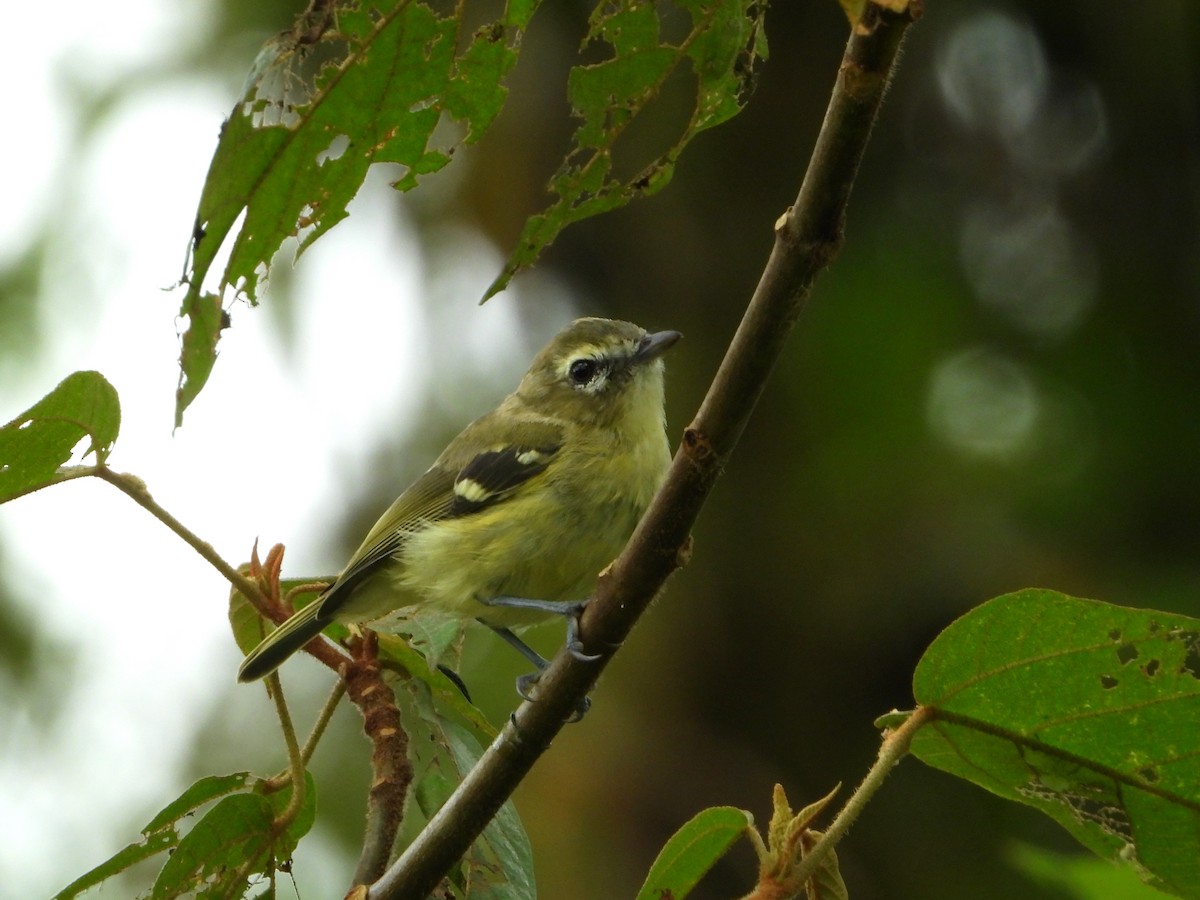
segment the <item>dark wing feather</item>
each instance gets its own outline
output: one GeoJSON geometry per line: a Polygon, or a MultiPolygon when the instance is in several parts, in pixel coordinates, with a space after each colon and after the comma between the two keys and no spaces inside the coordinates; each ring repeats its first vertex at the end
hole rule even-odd
{"type": "Polygon", "coordinates": [[[537,447],[510,445],[500,449],[486,451],[475,456],[460,471],[454,481],[454,498],[446,515],[456,518],[472,514],[501,501],[518,487],[547,469],[559,448],[556,444],[537,447]]]}
{"type": "Polygon", "coordinates": [[[332,620],[355,588],[399,552],[410,534],[437,519],[466,516],[496,504],[549,467],[563,440],[562,427],[556,422],[508,416],[494,412],[472,423],[450,443],[434,465],[407,488],[377,522],[322,600],[318,617],[322,622],[332,620]]]}

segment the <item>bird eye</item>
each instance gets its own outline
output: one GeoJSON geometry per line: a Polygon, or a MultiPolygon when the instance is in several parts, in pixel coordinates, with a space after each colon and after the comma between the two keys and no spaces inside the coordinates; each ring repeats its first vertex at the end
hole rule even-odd
{"type": "Polygon", "coordinates": [[[570,364],[568,372],[571,382],[577,386],[582,386],[588,384],[596,374],[597,368],[596,360],[585,358],[575,360],[570,364]]]}

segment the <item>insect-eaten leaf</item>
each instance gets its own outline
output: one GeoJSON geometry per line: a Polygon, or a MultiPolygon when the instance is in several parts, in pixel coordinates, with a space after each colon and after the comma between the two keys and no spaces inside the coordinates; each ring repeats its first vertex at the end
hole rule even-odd
{"type": "Polygon", "coordinates": [[[698,134],[733,117],[744,107],[754,87],[756,64],[768,56],[763,20],[767,5],[756,0],[678,0],[656,4],[635,0],[619,0],[595,6],[584,50],[608,52],[608,59],[575,67],[569,75],[568,96],[574,116],[580,120],[567,157],[547,187],[555,199],[546,211],[529,218],[505,266],[484,295],[484,301],[504,289],[517,272],[533,263],[569,224],[625,205],[637,197],[652,195],[669,184],[679,155],[698,134]],[[648,120],[679,117],[678,104],[658,103],[675,79],[689,80],[690,95],[682,124],[666,147],[649,150],[637,143],[636,134],[648,120]],[[686,32],[676,39],[663,40],[663,23],[668,17],[676,21],[685,16],[691,20],[686,32]]]}
{"type": "Polygon", "coordinates": [[[1033,589],[998,597],[953,622],[925,652],[914,675],[914,695],[931,720],[914,737],[910,750],[926,763],[973,782],[1001,796],[1040,809],[1101,857],[1131,866],[1147,883],[1182,897],[1200,897],[1200,620],[1151,610],[1134,609],[1033,589]]]}
{"type": "Polygon", "coordinates": [[[83,455],[94,454],[97,464],[105,463],[116,439],[120,426],[120,407],[117,392],[102,375],[94,371],[79,371],[68,376],[52,391],[31,407],[0,428],[0,504],[56,482],[57,469],[69,461],[84,440],[83,455]]]}
{"type": "Polygon", "coordinates": [[[142,838],[125,847],[54,895],[54,900],[68,900],[120,874],[138,863],[164,852],[176,853],[182,841],[192,837],[189,831],[185,839],[185,825],[197,811],[215,800],[232,796],[248,796],[244,792],[252,790],[259,780],[247,772],[239,772],[231,775],[208,775],[196,782],[161,810],[142,830],[142,838]]]}
{"type": "Polygon", "coordinates": [[[400,168],[394,187],[408,191],[424,175],[448,165],[457,144],[478,141],[498,115],[507,92],[503,80],[515,63],[524,29],[539,4],[536,0],[507,4],[499,18],[462,39],[464,11],[458,7],[444,13],[416,0],[374,0],[370,3],[339,0],[306,9],[293,29],[269,40],[259,53],[243,95],[224,124],[198,205],[181,315],[188,316],[175,425],[202,388],[215,360],[218,328],[206,312],[226,301],[229,291],[254,305],[277,253],[289,239],[295,241],[298,255],[343,218],[373,163],[390,163],[400,168]],[[457,123],[460,136],[446,143],[437,128],[445,116],[457,123]],[[223,270],[206,289],[211,271],[221,250],[229,253],[223,270]]]}

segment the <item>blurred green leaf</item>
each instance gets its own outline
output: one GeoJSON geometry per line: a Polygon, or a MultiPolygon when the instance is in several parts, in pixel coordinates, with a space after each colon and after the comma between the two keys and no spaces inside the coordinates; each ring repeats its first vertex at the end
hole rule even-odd
{"type": "MultiPolygon", "coordinates": [[[[416,808],[427,821],[441,807],[482,754],[482,744],[467,728],[447,718],[435,703],[429,684],[412,678],[395,691],[409,739],[409,753],[414,772],[413,793],[416,808]]],[[[531,900],[536,894],[533,878],[532,852],[527,835],[511,801],[504,804],[448,878],[459,898],[502,900],[531,900]]],[[[422,826],[416,815],[407,815],[403,825],[403,842],[410,841],[422,826]]]]}
{"type": "Polygon", "coordinates": [[[337,0],[324,21],[303,18],[293,30],[273,38],[260,52],[244,96],[225,123],[200,198],[181,314],[188,316],[176,409],[176,426],[211,372],[223,316],[219,299],[230,286],[253,304],[273,258],[287,238],[298,239],[298,254],[347,215],[346,209],[373,163],[396,163],[404,168],[395,188],[410,190],[421,176],[447,165],[454,147],[432,148],[433,133],[444,112],[467,127],[462,143],[479,140],[499,112],[507,92],[502,81],[515,62],[521,35],[538,4],[535,0],[510,3],[499,19],[480,28],[462,45],[458,12],[443,17],[424,3],[407,0],[381,0],[368,4],[337,0]],[[228,243],[230,255],[215,292],[203,293],[203,284],[221,248],[228,243]]]}
{"type": "Polygon", "coordinates": [[[568,96],[574,115],[581,120],[566,159],[547,187],[557,198],[547,211],[529,218],[503,270],[485,293],[485,300],[502,290],[519,270],[533,263],[565,227],[572,223],[625,205],[637,197],[655,194],[670,182],[677,159],[691,140],[700,133],[731,118],[742,109],[753,87],[755,64],[768,55],[762,16],[767,6],[754,0],[675,0],[674,6],[690,15],[690,29],[676,44],[660,38],[660,6],[635,0],[620,0],[595,6],[585,46],[607,45],[612,57],[595,64],[574,67],[568,79],[568,96]],[[645,116],[672,76],[689,69],[696,95],[686,123],[666,150],[636,162],[632,176],[614,175],[614,156],[633,121],[645,116]]]}
{"type": "MultiPolygon", "coordinates": [[[[466,891],[471,900],[534,900],[536,892],[531,844],[513,804],[510,800],[504,804],[485,828],[463,860],[466,891]]],[[[461,780],[474,766],[482,755],[484,749],[475,736],[455,722],[446,721],[445,736],[461,780]]]]}
{"type": "Polygon", "coordinates": [[[105,462],[117,437],[120,426],[120,406],[116,391],[100,373],[92,371],[80,371],[67,376],[57,387],[34,405],[0,428],[0,504],[54,482],[57,468],[69,462],[81,440],[90,439],[84,455],[94,452],[98,465],[105,462]]]}
{"type": "Polygon", "coordinates": [[[924,653],[914,677],[914,697],[934,714],[931,723],[916,733],[911,751],[928,764],[963,777],[999,795],[1041,809],[1102,858],[1129,863],[1146,882],[1184,897],[1200,897],[1200,620],[1155,611],[1131,609],[1040,590],[1026,590],[992,600],[952,623],[924,653]]]}
{"type": "Polygon", "coordinates": [[[222,330],[229,325],[228,315],[222,306],[219,295],[189,290],[181,306],[180,317],[186,319],[188,324],[181,338],[180,375],[176,392],[175,429],[182,425],[182,414],[203,388],[209,377],[217,356],[216,349],[222,330]]]}
{"type": "Polygon", "coordinates": [[[68,900],[116,875],[143,860],[179,846],[181,836],[178,827],[179,820],[193,814],[198,808],[215,799],[248,787],[254,779],[246,772],[222,776],[208,776],[197,781],[152,819],[142,830],[143,839],[127,846],[103,863],[77,879],[57,894],[53,900],[68,900]]]}
{"type": "Polygon", "coordinates": [[[664,897],[679,898],[686,896],[712,867],[753,824],[753,819],[749,812],[731,807],[715,807],[703,810],[682,826],[668,841],[659,853],[637,895],[637,900],[659,900],[664,897]]]}
{"type": "Polygon", "coordinates": [[[1015,844],[1006,854],[1016,867],[1040,883],[1066,891],[1074,900],[1159,900],[1167,895],[1143,883],[1129,867],[1119,866],[1092,856],[1070,855],[1052,852],[1027,844],[1015,844]]]}

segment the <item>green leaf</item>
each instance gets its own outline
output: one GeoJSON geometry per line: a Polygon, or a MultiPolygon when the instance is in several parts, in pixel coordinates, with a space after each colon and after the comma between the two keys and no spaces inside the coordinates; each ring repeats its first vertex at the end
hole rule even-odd
{"type": "Polygon", "coordinates": [[[911,751],[928,764],[970,780],[995,793],[1043,811],[1101,857],[1129,864],[1146,882],[1183,897],[1200,897],[1200,620],[1149,610],[1130,609],[1038,589],[998,597],[955,621],[925,652],[914,675],[914,695],[933,720],[915,734],[911,751]]]}
{"type": "Polygon", "coordinates": [[[266,867],[264,835],[269,834],[273,818],[273,809],[265,797],[250,793],[240,793],[225,798],[204,816],[188,834],[162,868],[150,894],[152,900],[165,900],[182,896],[214,897],[241,896],[245,889],[234,878],[243,861],[253,860],[252,870],[257,871],[266,867]]]}
{"type": "Polygon", "coordinates": [[[291,793],[290,787],[267,795],[261,792],[261,781],[253,792],[232,794],[219,801],[180,842],[161,870],[150,894],[152,900],[166,900],[185,895],[200,898],[221,898],[244,895],[248,876],[262,873],[271,879],[279,863],[289,859],[299,839],[310,829],[315,817],[315,784],[306,772],[306,791],[304,801],[296,817],[285,830],[278,833],[273,830],[274,819],[287,807],[291,793]]]}
{"type": "Polygon", "coordinates": [[[221,776],[210,776],[200,779],[154,817],[142,830],[143,839],[128,845],[103,863],[77,879],[57,894],[53,900],[69,900],[140,862],[158,854],[178,847],[180,841],[179,820],[193,814],[198,808],[215,799],[246,788],[254,779],[247,772],[221,776]]]}
{"type": "Polygon", "coordinates": [[[116,391],[98,371],[79,371],[71,374],[36,404],[0,428],[0,502],[5,502],[56,482],[57,469],[71,459],[81,441],[89,440],[83,455],[94,454],[98,465],[106,461],[118,434],[120,425],[120,407],[116,391]]]}
{"type": "Polygon", "coordinates": [[[186,318],[188,323],[181,340],[180,375],[176,393],[176,409],[174,427],[179,428],[182,423],[182,412],[193,401],[207,382],[216,359],[217,347],[221,331],[231,323],[218,295],[189,291],[184,300],[180,312],[180,318],[186,318]]]}
{"type": "MultiPolygon", "coordinates": [[[[289,825],[277,839],[272,851],[276,859],[283,860],[289,859],[301,839],[311,830],[316,818],[317,798],[315,782],[311,773],[305,771],[305,793],[301,807],[289,825]]],[[[292,793],[290,787],[266,795],[276,816],[281,816],[290,802],[292,793]]],[[[256,786],[256,790],[262,790],[262,781],[256,786]]]]}
{"type": "Polygon", "coordinates": [[[714,807],[702,811],[682,826],[667,842],[652,865],[645,881],[637,896],[637,900],[660,900],[668,897],[677,900],[687,895],[711,868],[753,824],[751,813],[731,807],[714,807]]]}
{"type": "MultiPolygon", "coordinates": [[[[403,823],[402,844],[410,841],[420,829],[420,817],[429,818],[441,807],[482,754],[482,745],[465,727],[445,717],[435,704],[428,682],[411,679],[396,689],[396,699],[401,708],[403,721],[409,733],[409,753],[414,772],[413,795],[416,803],[410,807],[403,823]]],[[[448,877],[456,896],[476,900],[530,900],[535,896],[532,856],[528,838],[510,800],[501,809],[448,877]]]]}
{"type": "Polygon", "coordinates": [[[755,65],[768,54],[762,17],[767,6],[755,0],[676,0],[672,3],[650,4],[640,0],[616,0],[596,6],[585,47],[607,46],[610,57],[595,64],[576,66],[569,75],[567,96],[580,123],[573,138],[573,148],[547,188],[557,198],[544,213],[530,217],[501,273],[487,290],[484,300],[501,291],[519,270],[533,263],[567,225],[625,205],[637,197],[652,195],[670,183],[678,156],[698,134],[733,117],[743,108],[753,88],[755,65]],[[635,120],[651,121],[660,116],[658,101],[671,78],[689,77],[695,96],[686,121],[664,151],[640,154],[629,132],[635,120]],[[676,16],[680,10],[690,18],[690,30],[676,42],[660,40],[660,15],[676,16]],[[614,158],[629,151],[637,158],[619,168],[632,174],[614,174],[614,158]]]}
{"type": "MultiPolygon", "coordinates": [[[[531,845],[512,801],[505,803],[485,828],[463,860],[464,873],[468,896],[473,900],[534,900],[536,893],[531,845]]],[[[484,749],[472,734],[452,721],[446,721],[444,732],[461,780],[478,761],[484,749]]]]}
{"type": "Polygon", "coordinates": [[[176,411],[176,426],[212,371],[221,324],[221,299],[230,288],[253,304],[274,257],[288,238],[298,241],[297,255],[347,215],[347,208],[373,163],[396,163],[402,168],[394,187],[409,191],[422,176],[448,164],[455,146],[435,146],[433,134],[445,114],[466,127],[459,143],[477,142],[498,115],[507,93],[503,80],[515,62],[522,34],[538,5],[537,0],[510,2],[499,20],[482,26],[467,41],[460,38],[461,23],[453,13],[444,16],[416,0],[375,0],[369,4],[335,0],[325,21],[304,15],[293,30],[271,39],[261,50],[243,96],[224,125],[200,198],[181,314],[187,317],[176,411]],[[203,288],[222,246],[230,255],[214,289],[203,288]]]}

